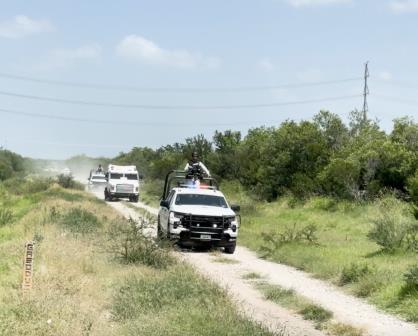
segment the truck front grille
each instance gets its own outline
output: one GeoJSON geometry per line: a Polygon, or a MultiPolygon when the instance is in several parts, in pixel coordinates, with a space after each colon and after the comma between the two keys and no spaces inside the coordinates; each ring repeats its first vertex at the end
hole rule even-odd
{"type": "Polygon", "coordinates": [[[190,230],[190,239],[200,239],[200,234],[209,234],[212,236],[212,240],[221,240],[223,233],[224,229],[228,228],[229,222],[226,217],[218,216],[203,216],[189,215],[185,215],[182,219],[182,225],[190,230]]]}
{"type": "Polygon", "coordinates": [[[125,184],[117,184],[116,187],[116,192],[119,193],[133,193],[133,185],[125,184]]]}

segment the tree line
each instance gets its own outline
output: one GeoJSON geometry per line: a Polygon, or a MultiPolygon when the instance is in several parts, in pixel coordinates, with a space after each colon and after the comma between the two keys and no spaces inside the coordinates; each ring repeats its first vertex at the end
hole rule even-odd
{"type": "Polygon", "coordinates": [[[116,162],[123,164],[135,164],[145,177],[151,179],[162,179],[169,170],[181,168],[195,149],[202,159],[217,179],[238,180],[252,193],[262,199],[270,201],[289,193],[298,198],[306,198],[316,195],[325,195],[346,199],[371,199],[387,191],[395,192],[404,197],[418,201],[418,124],[408,117],[398,118],[393,121],[393,129],[389,134],[381,129],[377,121],[365,119],[360,111],[352,111],[348,125],[337,115],[328,111],[320,111],[312,120],[298,122],[287,120],[277,127],[260,127],[251,129],[244,138],[240,132],[229,130],[222,132],[216,131],[210,140],[201,135],[186,139],[184,143],[177,143],[154,149],[143,147],[136,147],[127,153],[121,153],[115,158],[116,162]]]}
{"type": "Polygon", "coordinates": [[[21,156],[15,153],[0,147],[0,181],[2,181],[15,176],[24,172],[27,168],[27,163],[25,159],[21,156]]]}
{"type": "MultiPolygon", "coordinates": [[[[350,115],[349,122],[345,124],[339,116],[328,111],[321,111],[311,119],[299,122],[287,120],[275,127],[259,127],[250,129],[244,137],[238,130],[216,131],[211,139],[198,135],[187,139],[182,143],[176,143],[155,149],[144,147],[135,147],[127,153],[121,153],[110,161],[121,164],[134,164],[145,178],[151,180],[162,180],[168,171],[175,169],[182,169],[193,151],[197,151],[214,176],[220,180],[237,180],[248,189],[251,194],[261,199],[271,201],[281,196],[290,194],[298,198],[307,198],[317,195],[325,195],[343,199],[373,199],[386,192],[394,192],[403,198],[410,199],[418,203],[418,124],[413,119],[406,117],[394,119],[392,132],[385,132],[376,121],[365,119],[360,111],[353,111],[350,115]]],[[[0,181],[23,173],[30,165],[30,161],[8,150],[0,148],[0,181]]],[[[82,157],[76,157],[66,163],[79,163],[82,157]]],[[[109,161],[101,158],[102,164],[109,161]]],[[[85,158],[89,164],[91,159],[85,158]]]]}

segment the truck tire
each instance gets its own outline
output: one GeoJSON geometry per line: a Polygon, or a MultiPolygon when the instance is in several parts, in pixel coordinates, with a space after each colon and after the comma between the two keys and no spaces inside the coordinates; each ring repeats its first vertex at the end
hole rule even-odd
{"type": "Polygon", "coordinates": [[[137,203],[139,199],[139,197],[137,196],[132,196],[129,198],[130,202],[134,202],[137,203]]]}
{"type": "Polygon", "coordinates": [[[233,254],[235,251],[236,247],[236,243],[234,243],[224,248],[224,252],[227,254],[233,254]]]}

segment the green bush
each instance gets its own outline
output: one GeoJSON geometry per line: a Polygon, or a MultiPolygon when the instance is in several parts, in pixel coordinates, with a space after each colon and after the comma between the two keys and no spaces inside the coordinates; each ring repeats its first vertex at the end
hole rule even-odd
{"type": "Polygon", "coordinates": [[[388,251],[393,251],[402,248],[411,248],[416,242],[416,235],[418,231],[417,223],[409,206],[403,202],[392,197],[387,197],[379,201],[379,213],[373,221],[374,226],[368,234],[369,239],[373,240],[385,250],[388,251]]]}
{"type": "Polygon", "coordinates": [[[362,265],[357,263],[353,263],[348,266],[345,266],[341,272],[339,282],[340,285],[345,285],[351,283],[358,282],[360,278],[361,278],[373,272],[372,268],[369,267],[369,265],[365,264],[362,265]]]}
{"type": "Polygon", "coordinates": [[[406,284],[408,288],[412,288],[418,290],[418,264],[417,264],[413,266],[404,274],[404,277],[406,284]]]}
{"type": "Polygon", "coordinates": [[[4,188],[10,193],[14,195],[25,195],[32,194],[45,191],[53,184],[53,180],[49,178],[33,177],[24,178],[20,177],[13,177],[3,182],[4,188]]]}
{"type": "Polygon", "coordinates": [[[319,175],[319,180],[325,193],[335,197],[350,199],[356,198],[359,190],[358,182],[360,174],[360,164],[356,160],[350,159],[335,158],[323,169],[319,175]]]}
{"type": "Polygon", "coordinates": [[[319,306],[312,304],[310,304],[306,306],[306,307],[299,311],[299,313],[305,318],[303,319],[314,321],[320,323],[326,322],[332,318],[333,314],[329,311],[319,306]]]}
{"type": "Polygon", "coordinates": [[[417,170],[414,175],[408,178],[407,185],[407,189],[411,197],[412,201],[416,204],[418,204],[418,170],[417,170]]]}
{"type": "Polygon", "coordinates": [[[74,233],[88,234],[96,231],[102,224],[99,220],[96,215],[89,211],[81,208],[72,208],[66,212],[60,217],[59,222],[63,227],[74,233]]]}
{"type": "Polygon", "coordinates": [[[10,209],[6,208],[0,208],[0,227],[10,223],[13,219],[13,213],[10,209]]]}
{"type": "Polygon", "coordinates": [[[160,247],[154,239],[148,236],[146,231],[151,227],[146,219],[141,219],[140,224],[131,219],[128,222],[122,218],[111,223],[108,233],[108,246],[110,250],[117,258],[121,258],[123,262],[130,263],[138,263],[157,268],[165,268],[169,265],[175,262],[173,257],[171,257],[168,250],[160,247]]]}
{"type": "Polygon", "coordinates": [[[65,174],[61,174],[57,176],[57,183],[62,187],[66,189],[73,189],[80,190],[84,190],[84,186],[80,183],[74,180],[74,178],[70,175],[65,174]]]}
{"type": "Polygon", "coordinates": [[[385,281],[382,277],[383,276],[372,273],[369,273],[359,278],[359,279],[354,290],[354,293],[359,297],[367,297],[371,295],[384,285],[385,281]]]}
{"type": "Polygon", "coordinates": [[[315,209],[326,211],[333,211],[337,210],[338,203],[335,199],[328,197],[314,197],[309,202],[311,206],[315,209]]]}
{"type": "Polygon", "coordinates": [[[286,228],[281,232],[262,232],[261,235],[264,242],[260,249],[263,253],[263,257],[267,257],[273,254],[285,244],[294,243],[300,243],[317,244],[318,240],[316,233],[317,233],[317,229],[316,225],[312,224],[308,224],[304,226],[300,227],[295,223],[294,225],[286,228]]]}

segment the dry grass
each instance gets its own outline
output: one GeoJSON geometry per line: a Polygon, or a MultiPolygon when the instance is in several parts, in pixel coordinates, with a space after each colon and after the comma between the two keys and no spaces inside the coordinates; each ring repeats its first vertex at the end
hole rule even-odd
{"type": "Polygon", "coordinates": [[[211,335],[212,329],[232,335],[272,335],[263,328],[245,319],[237,313],[223,291],[195,274],[191,269],[176,263],[165,270],[137,263],[121,263],[107,246],[109,227],[114,222],[123,220],[113,209],[82,192],[64,190],[54,186],[53,189],[35,197],[38,201],[28,202],[16,199],[14,210],[26,213],[15,222],[0,228],[0,335],[154,335],[211,335]],[[33,288],[29,296],[23,298],[20,290],[24,242],[33,238],[36,242],[35,247],[33,288]],[[99,224],[91,230],[79,231],[60,222],[71,210],[78,209],[89,218],[97,217],[99,224]],[[140,301],[143,294],[152,299],[159,298],[162,309],[150,314],[139,306],[148,301],[140,301]],[[124,319],[118,319],[118,310],[125,305],[125,300],[138,309],[125,311],[124,319]],[[179,283],[185,286],[183,291],[172,291],[179,283]],[[187,284],[195,289],[194,294],[182,295],[190,290],[187,284]],[[203,322],[206,329],[205,333],[200,329],[203,322]],[[154,286],[155,279],[159,279],[159,286],[154,286]],[[200,292],[205,293],[203,301],[200,292]],[[132,300],[135,294],[139,299],[132,300]],[[221,316],[225,321],[219,323],[221,316]],[[121,296],[122,291],[128,294],[121,296]]]}

